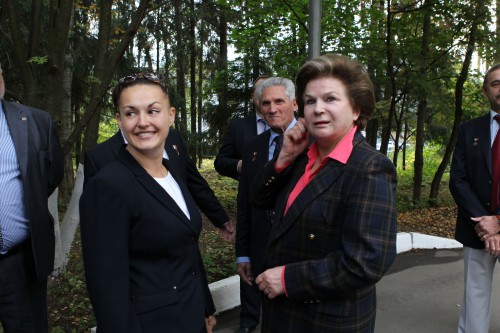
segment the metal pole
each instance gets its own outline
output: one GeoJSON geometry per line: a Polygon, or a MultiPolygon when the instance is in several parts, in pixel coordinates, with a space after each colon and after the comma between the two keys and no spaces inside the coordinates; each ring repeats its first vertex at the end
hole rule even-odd
{"type": "Polygon", "coordinates": [[[321,49],[321,22],[322,14],[321,16],[322,6],[322,0],[309,0],[309,15],[308,40],[309,44],[308,53],[308,59],[311,59],[320,55],[321,49]]]}

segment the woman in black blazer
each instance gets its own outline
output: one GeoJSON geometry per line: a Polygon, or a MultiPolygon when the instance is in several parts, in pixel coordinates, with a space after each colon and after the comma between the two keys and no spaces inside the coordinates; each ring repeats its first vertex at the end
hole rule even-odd
{"type": "Polygon", "coordinates": [[[113,93],[119,126],[128,143],[118,153],[117,158],[101,169],[86,185],[80,201],[81,235],[87,286],[97,323],[98,333],[206,332],[205,317],[213,313],[208,313],[206,278],[198,245],[198,239],[201,229],[201,216],[185,184],[169,169],[167,160],[163,159],[164,145],[170,127],[174,121],[175,109],[170,106],[167,91],[155,74],[138,74],[122,78],[113,93]]]}

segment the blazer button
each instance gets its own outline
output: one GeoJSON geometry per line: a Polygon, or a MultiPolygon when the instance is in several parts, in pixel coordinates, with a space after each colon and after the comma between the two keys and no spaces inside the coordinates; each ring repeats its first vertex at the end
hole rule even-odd
{"type": "Polygon", "coordinates": [[[198,278],[198,272],[194,271],[196,272],[193,272],[193,276],[194,278],[198,278]]]}
{"type": "Polygon", "coordinates": [[[312,240],[311,241],[315,239],[315,235],[311,233],[312,234],[309,234],[308,238],[310,239],[308,240],[312,240]]]}

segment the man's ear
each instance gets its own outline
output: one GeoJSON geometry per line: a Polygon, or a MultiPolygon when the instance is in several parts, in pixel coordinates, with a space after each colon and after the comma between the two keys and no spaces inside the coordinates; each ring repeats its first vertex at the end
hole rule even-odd
{"type": "Polygon", "coordinates": [[[481,90],[483,95],[483,96],[487,97],[487,92],[488,94],[487,87],[485,86],[483,86],[481,90]]]}

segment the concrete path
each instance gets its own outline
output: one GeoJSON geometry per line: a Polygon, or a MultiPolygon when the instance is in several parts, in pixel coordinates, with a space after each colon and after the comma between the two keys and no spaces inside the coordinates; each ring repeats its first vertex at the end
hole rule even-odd
{"type": "MultiPolygon", "coordinates": [[[[451,333],[456,332],[463,290],[463,250],[441,249],[443,250],[418,250],[399,254],[391,269],[377,285],[378,302],[376,328],[376,333],[451,333]]],[[[492,321],[490,327],[490,332],[500,332],[500,272],[495,272],[492,300],[492,321]]],[[[217,316],[218,323],[215,333],[233,333],[238,327],[239,307],[232,310],[224,312],[217,316]]],[[[253,332],[260,332],[259,328],[253,332]]]]}

